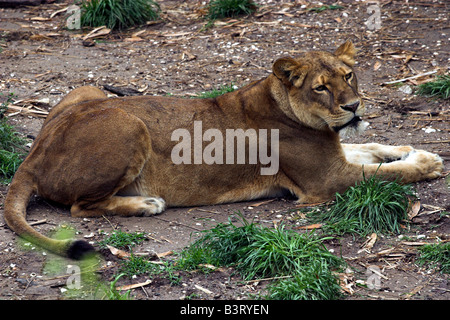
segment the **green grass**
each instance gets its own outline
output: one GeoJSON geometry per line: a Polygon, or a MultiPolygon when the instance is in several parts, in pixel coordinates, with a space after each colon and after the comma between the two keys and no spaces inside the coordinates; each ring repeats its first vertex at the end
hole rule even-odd
{"type": "Polygon", "coordinates": [[[120,272],[125,275],[129,277],[145,274],[157,274],[161,273],[161,267],[158,265],[150,262],[146,256],[137,256],[132,253],[130,257],[120,262],[120,272]]]}
{"type": "Polygon", "coordinates": [[[82,26],[94,27],[105,26],[111,29],[126,29],[144,24],[150,20],[156,20],[159,16],[160,8],[157,2],[150,0],[91,0],[82,2],[82,9],[81,22],[82,26]]]}
{"type": "Polygon", "coordinates": [[[236,226],[231,222],[220,224],[213,228],[204,232],[202,237],[181,253],[177,266],[194,269],[200,264],[211,264],[215,266],[226,266],[235,268],[245,280],[264,278],[276,278],[289,275],[291,278],[281,280],[273,284],[267,298],[276,299],[294,298],[299,299],[336,299],[340,297],[341,293],[338,280],[332,271],[343,267],[344,261],[330,253],[323,244],[324,239],[318,237],[312,233],[300,234],[282,227],[272,229],[251,223],[241,217],[241,226],[236,226]],[[287,288],[296,288],[292,293],[287,293],[287,288]]]}
{"type": "Polygon", "coordinates": [[[342,9],[345,7],[338,5],[323,5],[325,6],[311,8],[306,11],[311,11],[319,13],[328,10],[335,10],[342,9]]]}
{"type": "Polygon", "coordinates": [[[249,15],[256,11],[258,5],[252,0],[211,0],[207,7],[208,11],[207,18],[211,21],[224,18],[236,17],[242,15],[249,15]]]}
{"type": "Polygon", "coordinates": [[[173,262],[167,261],[156,263],[149,260],[147,256],[137,256],[132,253],[130,257],[120,262],[120,273],[126,276],[130,277],[142,275],[146,275],[150,277],[160,276],[169,280],[172,285],[180,285],[182,277],[177,274],[179,270],[183,270],[178,266],[176,266],[173,262]]]}
{"type": "Polygon", "coordinates": [[[442,76],[437,76],[435,80],[430,82],[424,83],[418,86],[417,90],[417,94],[427,96],[434,97],[438,97],[444,99],[450,99],[450,75],[440,75],[442,76]]]}
{"type": "Polygon", "coordinates": [[[24,159],[26,152],[24,146],[26,142],[16,131],[13,126],[8,123],[5,115],[7,106],[11,101],[14,94],[10,94],[5,102],[0,105],[0,183],[9,183],[17,169],[24,159]]]}
{"type": "Polygon", "coordinates": [[[344,266],[344,260],[335,256],[329,252],[322,242],[328,238],[320,238],[312,233],[300,234],[282,227],[272,229],[251,223],[240,216],[239,226],[231,222],[219,224],[212,229],[201,232],[199,238],[179,253],[176,259],[168,261],[151,262],[146,256],[137,256],[132,253],[130,257],[120,262],[120,274],[130,277],[135,275],[160,276],[169,279],[172,285],[179,285],[181,281],[180,271],[200,270],[207,274],[213,270],[205,265],[219,267],[231,267],[241,274],[244,280],[250,280],[264,278],[276,278],[275,282],[271,285],[266,298],[271,299],[337,299],[341,297],[341,291],[339,281],[334,272],[344,266]],[[279,283],[276,279],[283,278],[279,283]]]}
{"type": "Polygon", "coordinates": [[[268,287],[268,293],[266,298],[272,300],[335,300],[341,296],[340,291],[341,290],[334,274],[330,272],[327,267],[327,262],[316,260],[305,266],[291,278],[281,280],[271,283],[268,287]]]}
{"type": "Polygon", "coordinates": [[[123,274],[119,274],[114,280],[110,282],[109,286],[105,285],[101,287],[97,294],[100,300],[132,300],[131,294],[131,290],[127,290],[126,292],[122,293],[119,292],[116,288],[116,284],[119,279],[123,276],[123,274]]]}
{"type": "Polygon", "coordinates": [[[206,92],[203,92],[197,95],[196,98],[215,98],[226,93],[234,91],[236,87],[232,82],[230,85],[224,85],[206,92]]]}
{"type": "Polygon", "coordinates": [[[133,254],[133,248],[147,239],[146,235],[138,232],[128,233],[124,232],[121,230],[114,230],[111,235],[107,236],[106,238],[99,242],[100,248],[105,248],[109,245],[114,247],[120,249],[130,252],[130,256],[125,259],[120,261],[120,274],[129,277],[146,274],[150,276],[162,275],[170,280],[172,284],[179,284],[180,279],[174,272],[173,266],[168,262],[164,262],[161,264],[156,264],[149,260],[148,256],[141,256],[133,254]]]}
{"type": "MultiPolygon", "coordinates": [[[[20,165],[23,161],[24,155],[20,153],[12,152],[4,150],[0,150],[0,183],[4,183],[6,184],[10,182],[16,171],[20,165]]],[[[0,122],[0,128],[2,125],[0,122]]]]}
{"type": "Polygon", "coordinates": [[[415,198],[414,189],[409,185],[402,185],[396,182],[384,181],[375,176],[373,176],[348,189],[344,194],[336,194],[336,201],[330,207],[310,216],[316,222],[323,222],[322,230],[329,234],[336,234],[340,235],[348,233],[365,236],[371,233],[375,233],[388,234],[401,232],[401,225],[406,223],[408,218],[407,213],[410,206],[410,200],[415,198]]]}
{"type": "Polygon", "coordinates": [[[442,273],[450,273],[450,243],[450,242],[423,246],[419,249],[419,257],[417,261],[418,265],[428,265],[433,268],[439,268],[442,273]]]}
{"type": "Polygon", "coordinates": [[[114,230],[111,234],[103,240],[99,242],[100,247],[105,249],[107,245],[113,246],[118,249],[124,249],[131,250],[134,246],[143,242],[146,238],[145,234],[137,232],[131,233],[127,233],[120,230],[114,230]]]}

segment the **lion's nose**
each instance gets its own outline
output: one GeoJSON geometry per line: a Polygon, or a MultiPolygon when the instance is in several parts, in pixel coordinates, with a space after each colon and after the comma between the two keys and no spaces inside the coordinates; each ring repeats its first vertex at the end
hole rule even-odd
{"type": "Polygon", "coordinates": [[[340,107],[344,110],[349,111],[355,113],[358,108],[360,104],[360,102],[356,102],[356,103],[345,105],[340,107]]]}

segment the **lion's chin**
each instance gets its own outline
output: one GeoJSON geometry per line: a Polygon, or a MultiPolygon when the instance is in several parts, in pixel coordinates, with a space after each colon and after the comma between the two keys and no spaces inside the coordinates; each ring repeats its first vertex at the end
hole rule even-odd
{"type": "Polygon", "coordinates": [[[343,139],[355,136],[364,132],[369,125],[369,123],[365,121],[362,121],[360,117],[356,117],[353,119],[357,118],[356,120],[352,120],[349,124],[342,127],[338,130],[339,134],[339,136],[343,139]]]}
{"type": "Polygon", "coordinates": [[[358,122],[352,125],[346,126],[346,127],[339,130],[339,135],[342,139],[349,138],[355,136],[364,132],[369,125],[370,124],[366,121],[358,121],[358,122]]]}

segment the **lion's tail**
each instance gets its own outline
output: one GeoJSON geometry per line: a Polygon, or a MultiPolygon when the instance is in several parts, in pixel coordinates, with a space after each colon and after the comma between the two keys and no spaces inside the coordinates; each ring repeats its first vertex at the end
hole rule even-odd
{"type": "Polygon", "coordinates": [[[94,248],[86,242],[81,240],[58,240],[52,239],[41,234],[31,227],[26,220],[26,209],[30,198],[36,191],[36,187],[33,174],[19,167],[9,189],[4,206],[4,219],[9,227],[22,238],[53,253],[73,259],[81,259],[86,253],[93,252],[94,248]]]}

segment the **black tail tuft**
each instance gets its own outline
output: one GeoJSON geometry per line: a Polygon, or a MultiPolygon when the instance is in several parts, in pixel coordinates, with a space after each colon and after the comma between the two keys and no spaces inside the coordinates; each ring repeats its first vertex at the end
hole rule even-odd
{"type": "Polygon", "coordinates": [[[83,259],[86,255],[94,253],[95,251],[94,247],[87,242],[82,240],[77,240],[72,243],[67,251],[67,255],[69,259],[79,260],[83,259]]]}

